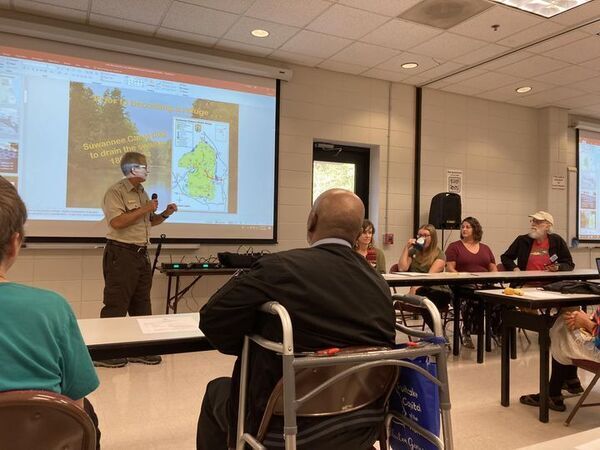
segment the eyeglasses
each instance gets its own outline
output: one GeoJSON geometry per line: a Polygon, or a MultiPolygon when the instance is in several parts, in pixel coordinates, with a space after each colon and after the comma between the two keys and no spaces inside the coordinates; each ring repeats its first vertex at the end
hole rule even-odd
{"type": "Polygon", "coordinates": [[[134,167],[146,170],[148,170],[147,165],[136,164],[136,166],[134,167]]]}

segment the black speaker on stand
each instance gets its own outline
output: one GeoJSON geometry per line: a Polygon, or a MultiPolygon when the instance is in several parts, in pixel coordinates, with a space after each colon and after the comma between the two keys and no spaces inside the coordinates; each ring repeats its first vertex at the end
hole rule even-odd
{"type": "Polygon", "coordinates": [[[459,194],[444,192],[435,195],[432,199],[429,214],[429,223],[435,226],[436,229],[442,230],[442,249],[444,249],[444,230],[460,229],[461,221],[461,198],[459,194]]]}

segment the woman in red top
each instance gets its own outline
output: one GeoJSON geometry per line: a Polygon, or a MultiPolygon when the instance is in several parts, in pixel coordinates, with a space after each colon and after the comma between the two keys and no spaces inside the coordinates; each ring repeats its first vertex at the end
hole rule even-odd
{"type": "MultiPolygon", "coordinates": [[[[493,272],[497,271],[494,255],[489,247],[481,242],[483,231],[481,225],[478,220],[472,217],[466,217],[461,224],[461,240],[451,243],[446,250],[446,270],[449,272],[493,272]]],[[[463,318],[463,346],[470,348],[474,348],[471,336],[473,331],[474,303],[464,298],[472,296],[473,286],[464,286],[458,288],[456,294],[463,299],[461,302],[461,314],[463,318]]]]}

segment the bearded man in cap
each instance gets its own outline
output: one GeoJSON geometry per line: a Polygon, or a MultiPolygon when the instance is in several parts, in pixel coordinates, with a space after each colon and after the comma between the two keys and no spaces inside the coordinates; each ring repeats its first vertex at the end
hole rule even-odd
{"type": "MultiPolygon", "coordinates": [[[[530,215],[531,223],[531,228],[528,234],[518,236],[505,253],[500,256],[505,269],[514,271],[525,270],[570,271],[575,268],[568,246],[562,237],[552,232],[554,221],[553,216],[545,211],[539,211],[530,215]]],[[[561,388],[573,394],[580,394],[583,390],[577,375],[577,367],[572,365],[562,365],[552,357],[552,375],[550,385],[550,409],[563,412],[566,408],[561,395],[561,388]]],[[[532,406],[539,406],[539,394],[531,394],[520,397],[520,403],[532,406]]]]}
{"type": "Polygon", "coordinates": [[[545,211],[539,211],[530,215],[531,223],[531,228],[529,233],[517,237],[505,253],[501,255],[501,261],[506,271],[530,270],[571,271],[575,268],[568,246],[562,237],[552,232],[554,221],[553,216],[545,211]]]}

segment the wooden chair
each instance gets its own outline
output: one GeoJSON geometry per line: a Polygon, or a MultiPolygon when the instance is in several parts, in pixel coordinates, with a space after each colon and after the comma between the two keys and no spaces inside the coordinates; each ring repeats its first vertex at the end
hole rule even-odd
{"type": "Polygon", "coordinates": [[[585,360],[576,359],[572,361],[574,365],[580,368],[591,372],[595,375],[594,377],[584,392],[580,397],[577,403],[565,422],[565,426],[569,426],[572,420],[579,409],[579,408],[583,407],[600,406],[600,403],[592,403],[584,404],[585,400],[596,384],[600,376],[600,362],[585,360]]]}
{"type": "Polygon", "coordinates": [[[0,448],[14,450],[94,450],[96,446],[96,434],[94,425],[88,414],[70,399],[54,392],[33,390],[29,391],[10,391],[0,392],[0,448]]]}

